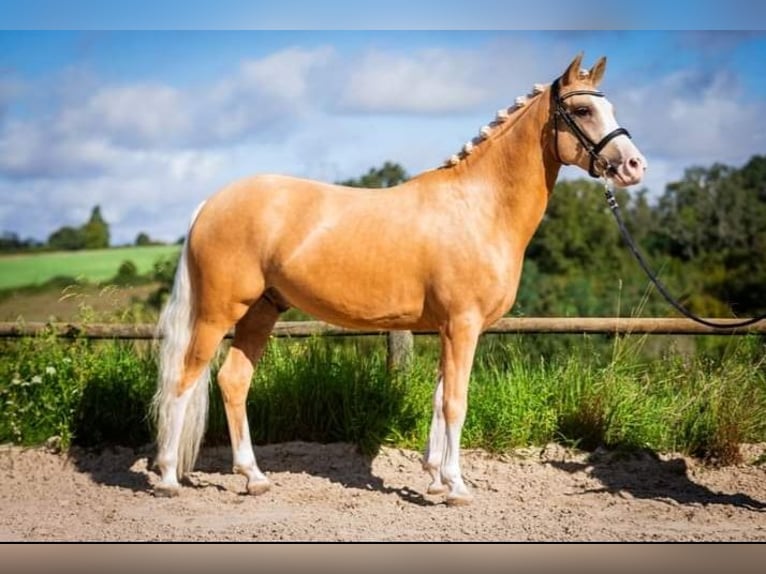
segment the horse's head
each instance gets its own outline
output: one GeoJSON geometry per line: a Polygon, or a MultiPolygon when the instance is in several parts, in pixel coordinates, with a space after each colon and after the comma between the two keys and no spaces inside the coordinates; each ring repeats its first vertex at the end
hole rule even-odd
{"type": "Polygon", "coordinates": [[[612,105],[597,88],[603,76],[606,66],[606,58],[602,57],[588,72],[581,71],[582,54],[575,58],[564,73],[551,85],[551,126],[553,133],[552,143],[554,156],[562,163],[578,165],[594,177],[605,177],[612,180],[621,188],[641,182],[647,164],[646,160],[633,143],[627,130],[618,126],[612,105]]]}

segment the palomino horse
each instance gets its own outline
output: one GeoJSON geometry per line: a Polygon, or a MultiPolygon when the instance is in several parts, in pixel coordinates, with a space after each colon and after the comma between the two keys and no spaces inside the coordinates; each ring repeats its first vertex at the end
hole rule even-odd
{"type": "Polygon", "coordinates": [[[345,327],[439,331],[441,346],[438,382],[433,397],[433,415],[423,465],[432,477],[427,493],[446,493],[447,504],[465,504],[473,498],[462,478],[459,462],[460,436],[467,409],[467,388],[478,337],[482,331],[509,310],[515,300],[525,249],[542,218],[562,164],[575,164],[594,176],[612,179],[622,187],[640,182],[647,164],[624,129],[617,126],[610,103],[596,89],[606,69],[603,57],[589,71],[581,70],[581,54],[551,86],[536,86],[534,92],[506,110],[442,167],[428,171],[396,187],[371,191],[276,175],[263,175],[232,183],[207,200],[196,212],[181,257],[171,297],[161,316],[160,380],[153,407],[157,425],[158,466],[162,475],[154,490],[159,496],[179,493],[179,475],[192,469],[206,424],[209,364],[227,331],[234,325],[234,340],[216,378],[222,392],[233,451],[233,470],[247,477],[247,492],[257,494],[269,490],[270,482],[257,466],[244,405],[253,373],[279,314],[292,305],[322,320],[345,327]]]}

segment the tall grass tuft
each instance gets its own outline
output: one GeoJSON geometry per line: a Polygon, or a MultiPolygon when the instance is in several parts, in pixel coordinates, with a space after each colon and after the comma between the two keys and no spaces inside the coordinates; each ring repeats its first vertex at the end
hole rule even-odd
{"type": "Polygon", "coordinates": [[[405,437],[411,434],[417,419],[412,402],[407,400],[408,390],[405,377],[387,373],[382,344],[357,346],[346,342],[340,344],[317,338],[302,342],[275,341],[269,347],[254,378],[249,397],[248,413],[254,441],[263,443],[296,440],[327,442],[343,441],[356,443],[364,453],[375,453],[381,444],[391,442],[393,437],[405,437]]]}
{"type": "Polygon", "coordinates": [[[766,435],[766,423],[762,416],[766,403],[766,376],[764,370],[764,342],[757,337],[729,338],[727,344],[729,351],[717,359],[706,356],[685,356],[669,351],[661,357],[648,359],[641,353],[646,337],[627,337],[616,340],[611,360],[604,365],[582,364],[581,356],[573,356],[563,378],[569,381],[558,395],[563,399],[557,410],[559,418],[558,439],[589,449],[599,446],[630,450],[647,448],[658,451],[679,451],[721,464],[739,462],[739,443],[763,440],[766,435]]]}
{"type": "Polygon", "coordinates": [[[78,444],[89,446],[106,444],[139,445],[150,443],[154,438],[151,423],[148,417],[147,404],[154,392],[157,374],[155,357],[146,349],[138,349],[135,344],[127,342],[101,344],[91,350],[98,355],[88,370],[83,370],[83,392],[75,415],[73,434],[78,444]]]}
{"type": "Polygon", "coordinates": [[[753,336],[728,345],[720,359],[703,358],[692,362],[676,359],[672,361],[673,387],[679,398],[680,407],[672,410],[671,422],[678,445],[691,454],[717,464],[732,464],[740,461],[738,443],[762,441],[766,432],[766,419],[763,415],[766,404],[766,356],[763,339],[753,336]]]}
{"type": "Polygon", "coordinates": [[[554,390],[557,369],[553,367],[543,357],[524,352],[520,341],[512,339],[508,342],[498,344],[488,341],[480,351],[469,388],[469,404],[464,433],[464,445],[471,447],[479,447],[495,452],[501,452],[516,447],[547,442],[553,438],[556,426],[554,390]]]}

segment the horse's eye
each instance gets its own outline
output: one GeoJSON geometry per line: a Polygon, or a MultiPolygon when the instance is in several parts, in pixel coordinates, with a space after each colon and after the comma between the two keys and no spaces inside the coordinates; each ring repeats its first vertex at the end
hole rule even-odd
{"type": "Polygon", "coordinates": [[[577,117],[581,117],[583,118],[587,117],[591,115],[591,111],[589,107],[581,106],[582,107],[575,108],[574,113],[577,117]]]}

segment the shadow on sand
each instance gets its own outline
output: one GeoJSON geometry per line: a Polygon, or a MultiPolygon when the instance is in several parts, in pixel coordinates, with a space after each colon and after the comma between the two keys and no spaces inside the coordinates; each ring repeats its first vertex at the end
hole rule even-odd
{"type": "Polygon", "coordinates": [[[609,452],[598,450],[590,454],[584,463],[576,462],[552,461],[548,463],[554,467],[570,473],[586,472],[604,484],[602,488],[586,490],[582,493],[607,492],[613,494],[626,493],[637,499],[650,499],[662,501],[673,501],[681,505],[697,504],[702,505],[721,504],[757,511],[764,511],[766,504],[743,493],[729,494],[714,491],[693,481],[689,476],[687,462],[682,458],[662,459],[652,451],[644,450],[633,453],[609,452]]]}
{"type": "MultiPolygon", "coordinates": [[[[373,458],[359,453],[355,446],[344,443],[328,444],[294,442],[255,447],[259,466],[267,474],[284,472],[298,474],[304,473],[326,479],[343,487],[396,495],[405,502],[421,506],[430,506],[444,504],[439,498],[429,499],[419,492],[406,487],[391,487],[371,471],[373,458]]],[[[146,446],[136,450],[124,447],[88,448],[75,448],[70,451],[69,457],[79,471],[89,474],[94,481],[100,484],[125,488],[138,492],[152,492],[151,473],[155,473],[152,446],[146,446]]],[[[231,473],[231,449],[227,447],[209,447],[203,449],[193,472],[212,473],[231,473]]],[[[216,488],[221,491],[225,488],[208,480],[200,480],[194,476],[181,481],[185,488],[216,488]]]]}
{"type": "Polygon", "coordinates": [[[148,474],[141,467],[141,462],[152,454],[152,447],[143,447],[139,449],[117,446],[111,446],[103,448],[83,447],[75,447],[69,450],[68,457],[78,470],[89,475],[95,483],[110,486],[116,486],[136,492],[144,492],[151,491],[151,485],[148,474]]]}
{"type": "MultiPolygon", "coordinates": [[[[326,479],[347,488],[397,495],[402,501],[421,506],[430,506],[440,504],[438,499],[430,500],[418,492],[407,487],[395,487],[385,484],[383,480],[372,471],[372,463],[375,457],[361,454],[356,446],[345,443],[334,443],[328,444],[297,442],[289,442],[272,445],[256,446],[255,451],[259,467],[268,475],[272,473],[280,473],[305,474],[326,479]]],[[[204,472],[229,472],[231,468],[231,450],[227,447],[217,447],[204,450],[196,466],[197,470],[204,472]]]]}

